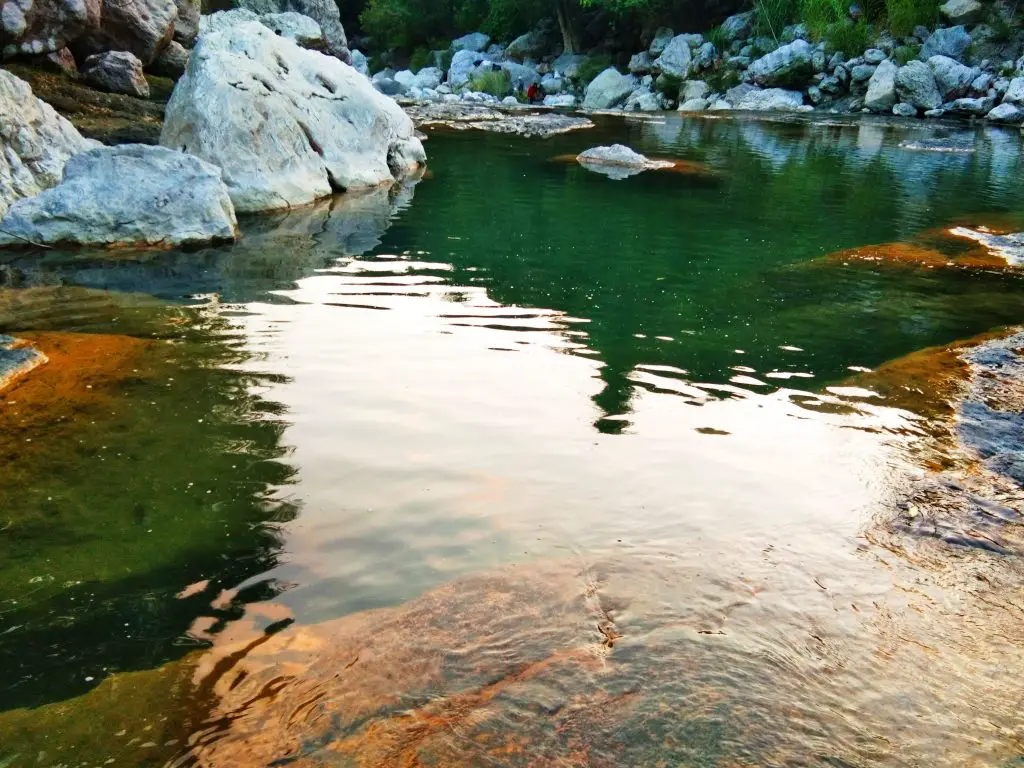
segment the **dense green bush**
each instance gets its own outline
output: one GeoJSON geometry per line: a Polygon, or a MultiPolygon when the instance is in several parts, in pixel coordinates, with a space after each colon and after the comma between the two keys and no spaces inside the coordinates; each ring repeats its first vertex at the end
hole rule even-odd
{"type": "Polygon", "coordinates": [[[806,26],[811,36],[816,40],[821,40],[832,26],[843,21],[847,18],[847,7],[843,0],[802,0],[800,11],[801,20],[806,26]]]}
{"type": "Polygon", "coordinates": [[[885,0],[886,12],[889,29],[895,37],[904,37],[912,34],[915,27],[919,25],[930,27],[934,25],[938,18],[938,0],[885,0]]]}
{"type": "Polygon", "coordinates": [[[797,21],[801,4],[800,0],[758,0],[755,4],[755,11],[753,28],[756,35],[768,37],[778,41],[784,27],[797,21]]]}
{"type": "Polygon", "coordinates": [[[839,51],[848,57],[856,56],[869,47],[874,35],[874,30],[863,21],[854,22],[847,20],[830,24],[826,29],[823,36],[830,51],[839,51]]]}
{"type": "Polygon", "coordinates": [[[409,63],[409,68],[412,72],[417,73],[424,68],[433,65],[433,54],[431,50],[425,47],[419,47],[411,55],[409,63]]]}
{"type": "Polygon", "coordinates": [[[479,73],[471,78],[469,86],[472,91],[487,93],[500,99],[511,94],[512,88],[511,76],[507,70],[499,70],[479,73]]]}

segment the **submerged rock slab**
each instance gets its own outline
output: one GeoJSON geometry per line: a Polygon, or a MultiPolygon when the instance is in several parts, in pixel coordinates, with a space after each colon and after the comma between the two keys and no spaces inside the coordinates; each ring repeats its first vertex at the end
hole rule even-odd
{"type": "Polygon", "coordinates": [[[4,389],[16,379],[47,361],[46,356],[38,350],[11,336],[0,334],[0,390],[4,389]]]}
{"type": "Polygon", "coordinates": [[[339,190],[372,186],[400,178],[425,163],[426,157],[411,120],[393,100],[377,92],[368,80],[351,67],[330,56],[303,49],[255,22],[244,22],[201,37],[170,100],[161,139],[163,146],[191,153],[223,169],[224,179],[237,211],[252,212],[301,206],[339,190]]]}
{"type": "Polygon", "coordinates": [[[62,176],[65,164],[72,155],[100,145],[94,141],[83,138],[70,122],[56,113],[50,105],[35,97],[28,84],[7,71],[0,70],[0,145],[6,150],[0,153],[0,219],[5,214],[9,206],[20,198],[33,196],[58,183],[62,176]]]}
{"type": "Polygon", "coordinates": [[[67,162],[62,182],[34,197],[21,199],[12,206],[0,224],[0,246],[23,246],[30,244],[104,246],[178,246],[234,240],[236,225],[234,210],[217,168],[193,156],[159,147],[140,145],[123,145],[118,147],[101,147],[76,155],[67,162]]]}
{"type": "Polygon", "coordinates": [[[490,106],[459,103],[412,104],[405,109],[418,127],[425,128],[441,127],[457,130],[476,130],[542,138],[594,127],[594,123],[589,118],[550,112],[533,112],[501,110],[490,106]]]}

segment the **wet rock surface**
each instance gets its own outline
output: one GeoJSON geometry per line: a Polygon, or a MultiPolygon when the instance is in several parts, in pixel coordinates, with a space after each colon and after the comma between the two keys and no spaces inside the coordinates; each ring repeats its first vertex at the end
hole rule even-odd
{"type": "Polygon", "coordinates": [[[22,340],[0,333],[0,390],[4,389],[21,376],[27,373],[37,366],[48,361],[45,355],[22,340]]]}
{"type": "Polygon", "coordinates": [[[594,127],[594,123],[586,117],[522,109],[505,110],[489,106],[452,103],[440,104],[418,104],[407,106],[406,111],[419,128],[447,128],[457,130],[476,130],[541,138],[594,127]]]}

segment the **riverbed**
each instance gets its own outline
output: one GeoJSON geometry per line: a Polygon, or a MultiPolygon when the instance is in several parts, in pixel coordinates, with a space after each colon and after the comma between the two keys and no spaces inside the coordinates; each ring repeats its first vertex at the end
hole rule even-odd
{"type": "Polygon", "coordinates": [[[387,765],[1012,766],[1024,759],[1019,673],[1024,657],[1020,550],[918,536],[905,522],[909,489],[937,466],[931,449],[940,415],[912,386],[898,395],[867,377],[885,363],[1024,321],[1022,273],[971,261],[972,240],[948,233],[1024,230],[1019,132],[993,128],[860,120],[659,117],[597,119],[596,127],[541,140],[478,132],[431,130],[424,178],[242,222],[237,245],[182,252],[9,254],[0,259],[0,332],[28,340],[51,360],[0,394],[0,511],[0,765],[267,766],[387,765]],[[617,142],[674,165],[617,181],[571,161],[584,148],[617,142]],[[937,261],[855,257],[868,246],[903,255],[909,245],[942,254],[937,261]]]}

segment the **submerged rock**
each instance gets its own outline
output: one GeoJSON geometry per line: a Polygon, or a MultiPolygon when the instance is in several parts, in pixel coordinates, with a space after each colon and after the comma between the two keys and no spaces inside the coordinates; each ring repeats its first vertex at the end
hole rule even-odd
{"type": "Polygon", "coordinates": [[[244,212],[286,208],[305,204],[338,190],[370,186],[400,178],[425,163],[425,154],[411,120],[394,101],[376,92],[369,81],[352,68],[331,57],[301,48],[273,34],[265,27],[249,21],[201,37],[167,107],[161,142],[166,147],[189,152],[221,168],[236,209],[244,212]]]}
{"type": "Polygon", "coordinates": [[[35,97],[29,85],[9,72],[0,69],[0,143],[5,149],[0,155],[0,218],[4,215],[10,205],[20,198],[33,196],[58,183],[62,177],[65,164],[69,158],[78,153],[97,146],[97,142],[83,138],[70,122],[58,114],[46,103],[35,97]]]}
{"type": "Polygon", "coordinates": [[[0,246],[25,246],[27,242],[60,245],[67,244],[93,246],[179,246],[234,240],[236,224],[234,211],[219,169],[195,157],[163,148],[140,145],[122,145],[117,147],[102,147],[75,155],[67,162],[61,183],[31,198],[24,198],[13,204],[0,224],[0,246]]]}
{"type": "Polygon", "coordinates": [[[4,389],[16,379],[47,361],[46,356],[38,350],[11,336],[0,334],[0,390],[4,389]]]}
{"type": "Polygon", "coordinates": [[[142,64],[137,57],[126,51],[110,51],[105,53],[89,56],[85,61],[82,68],[82,76],[84,80],[96,87],[114,93],[119,93],[147,99],[150,95],[150,89],[143,73],[142,64]]]}

